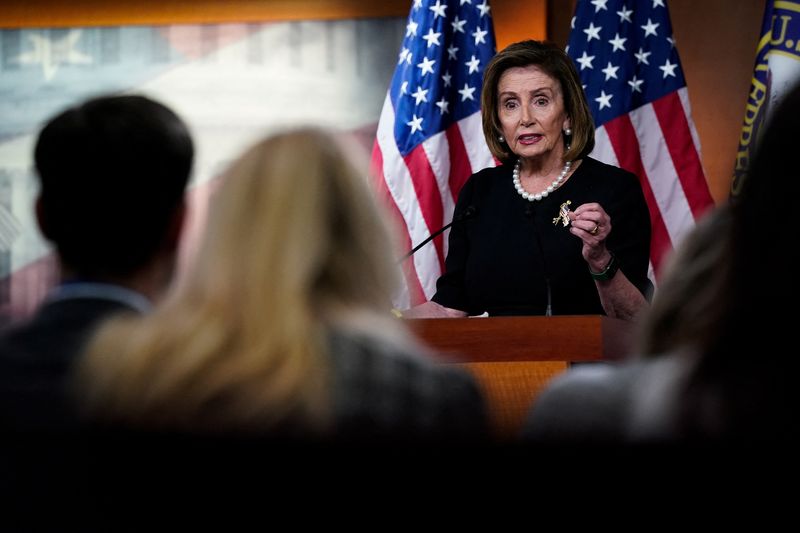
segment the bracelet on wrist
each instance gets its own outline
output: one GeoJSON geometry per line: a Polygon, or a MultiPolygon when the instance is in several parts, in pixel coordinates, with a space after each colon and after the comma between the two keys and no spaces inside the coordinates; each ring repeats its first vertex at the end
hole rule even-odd
{"type": "Polygon", "coordinates": [[[613,253],[609,253],[611,257],[608,263],[603,270],[599,272],[595,272],[591,270],[591,267],[589,267],[589,272],[593,279],[596,280],[603,281],[612,279],[618,270],[619,266],[615,256],[613,253]]]}

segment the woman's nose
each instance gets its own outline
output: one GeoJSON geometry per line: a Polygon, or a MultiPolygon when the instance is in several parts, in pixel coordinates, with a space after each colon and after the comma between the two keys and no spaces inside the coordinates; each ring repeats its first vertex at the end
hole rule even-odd
{"type": "Polygon", "coordinates": [[[521,110],[520,125],[524,126],[528,126],[534,122],[533,118],[533,114],[532,114],[527,106],[522,106],[521,110]]]}

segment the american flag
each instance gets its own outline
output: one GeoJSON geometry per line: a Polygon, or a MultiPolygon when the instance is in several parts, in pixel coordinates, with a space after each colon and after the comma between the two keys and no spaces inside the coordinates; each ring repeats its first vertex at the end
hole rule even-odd
{"type": "Polygon", "coordinates": [[[579,0],[573,20],[568,49],[579,71],[596,126],[596,146],[591,156],[630,171],[639,177],[651,215],[652,227],[651,260],[652,273],[657,278],[665,256],[694,225],[695,220],[713,205],[700,158],[700,144],[691,116],[687,89],[672,31],[666,0],[579,0]]]}
{"type": "MultiPolygon", "coordinates": [[[[379,192],[396,218],[404,246],[408,250],[450,221],[458,192],[471,173],[496,164],[483,136],[480,113],[480,98],[483,69],[496,51],[489,0],[415,0],[410,12],[394,75],[383,106],[372,156],[372,170],[379,192]]],[[[443,270],[447,239],[440,236],[403,263],[407,290],[395,297],[395,306],[405,307],[426,301],[434,294],[436,281],[443,270]]]]}

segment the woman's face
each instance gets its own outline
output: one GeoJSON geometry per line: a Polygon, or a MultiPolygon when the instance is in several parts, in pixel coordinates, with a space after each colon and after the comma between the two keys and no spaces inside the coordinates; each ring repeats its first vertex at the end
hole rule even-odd
{"type": "Polygon", "coordinates": [[[561,158],[563,151],[562,131],[570,125],[565,109],[560,83],[535,65],[507,69],[501,76],[498,83],[498,115],[505,139],[512,152],[523,158],[546,159],[551,156],[561,158]]]}

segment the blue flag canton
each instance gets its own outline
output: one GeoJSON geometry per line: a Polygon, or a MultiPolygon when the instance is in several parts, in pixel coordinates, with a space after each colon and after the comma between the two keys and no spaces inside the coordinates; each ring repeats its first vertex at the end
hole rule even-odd
{"type": "Polygon", "coordinates": [[[668,9],[664,0],[579,0],[567,50],[575,62],[597,127],[619,116],[686,86],[673,36],[668,9]]]}
{"type": "Polygon", "coordinates": [[[397,146],[402,155],[408,154],[415,146],[467,116],[479,111],[482,79],[484,68],[495,52],[495,42],[491,16],[488,0],[416,0],[409,15],[405,35],[398,58],[398,64],[390,88],[390,96],[396,115],[394,130],[397,146]]]}

